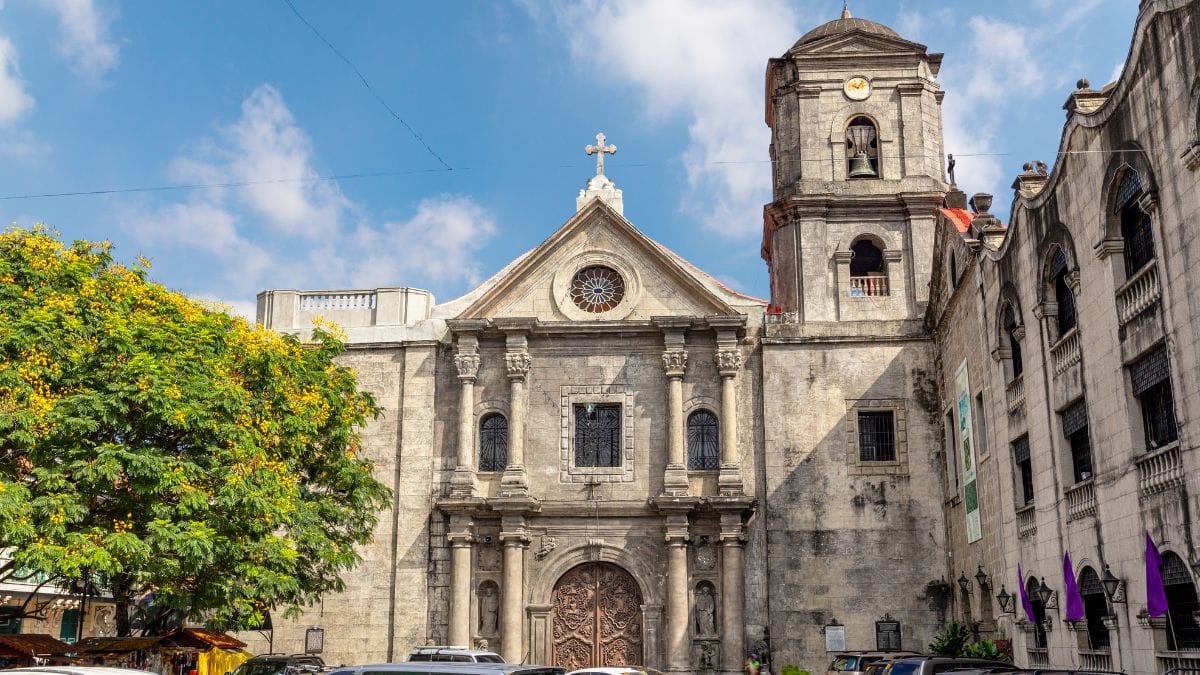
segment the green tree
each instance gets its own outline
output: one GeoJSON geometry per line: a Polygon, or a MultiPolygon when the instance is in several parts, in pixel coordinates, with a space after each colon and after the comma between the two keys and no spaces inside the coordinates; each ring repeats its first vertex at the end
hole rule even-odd
{"type": "Polygon", "coordinates": [[[64,244],[56,233],[40,227],[0,232],[0,542],[11,559],[5,569],[44,573],[64,584],[87,578],[116,601],[118,634],[129,635],[130,609],[141,595],[153,590],[156,603],[221,628],[254,627],[270,608],[297,609],[344,585],[340,576],[361,560],[355,546],[368,543],[390,490],[373,477],[371,463],[359,455],[358,429],[380,412],[369,395],[358,390],[354,373],[334,360],[345,348],[334,327],[316,329],[309,344],[259,328],[148,281],[146,261],[130,267],[114,262],[108,242],[64,244]]]}

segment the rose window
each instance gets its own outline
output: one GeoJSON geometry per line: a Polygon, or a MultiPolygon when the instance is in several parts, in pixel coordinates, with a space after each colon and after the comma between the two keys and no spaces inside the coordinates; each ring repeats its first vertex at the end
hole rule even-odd
{"type": "Polygon", "coordinates": [[[575,304],[583,310],[594,313],[603,313],[615,308],[622,300],[625,294],[624,280],[615,270],[604,266],[590,266],[582,269],[575,274],[571,281],[570,295],[575,304]]]}

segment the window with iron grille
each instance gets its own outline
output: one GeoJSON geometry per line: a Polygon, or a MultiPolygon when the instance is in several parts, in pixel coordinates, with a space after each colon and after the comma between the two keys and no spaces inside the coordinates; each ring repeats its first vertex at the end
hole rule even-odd
{"type": "Polygon", "coordinates": [[[1108,628],[1103,624],[1103,617],[1110,614],[1107,598],[1100,581],[1099,577],[1093,568],[1085,566],[1080,576],[1079,590],[1084,607],[1089,645],[1091,649],[1101,650],[1110,648],[1110,637],[1108,628]]]}
{"type": "Polygon", "coordinates": [[[1122,210],[1120,215],[1122,236],[1124,241],[1123,251],[1126,277],[1130,277],[1140,270],[1154,258],[1154,248],[1151,217],[1143,211],[1135,202],[1127,206],[1122,210]]]}
{"type": "Polygon", "coordinates": [[[1009,344],[1013,380],[1023,373],[1023,364],[1020,343],[1016,336],[1016,331],[1018,326],[1012,306],[1010,305],[1005,308],[1004,323],[1004,328],[1009,344]]]}
{"type": "Polygon", "coordinates": [[[575,429],[575,467],[621,467],[621,406],[617,404],[596,404],[589,403],[574,405],[575,429]]]}
{"type": "Polygon", "coordinates": [[[1140,404],[1148,448],[1152,450],[1161,447],[1177,440],[1178,436],[1170,377],[1170,365],[1165,346],[1161,345],[1130,366],[1130,377],[1134,393],[1140,404]]]}
{"type": "Polygon", "coordinates": [[[1018,468],[1020,485],[1018,496],[1022,501],[1018,502],[1023,506],[1033,503],[1034,497],[1033,475],[1028,436],[1023,436],[1012,443],[1014,462],[1018,468]]]}
{"type": "Polygon", "coordinates": [[[1057,314],[1058,334],[1060,338],[1076,326],[1076,312],[1074,296],[1069,284],[1069,271],[1067,267],[1067,260],[1062,250],[1057,250],[1051,264],[1051,277],[1053,281],[1057,308],[1057,314]]]}
{"type": "Polygon", "coordinates": [[[892,410],[883,412],[858,412],[858,422],[860,461],[896,461],[894,426],[894,416],[892,410]]]}
{"type": "Polygon", "coordinates": [[[1186,565],[1177,554],[1169,551],[1163,553],[1160,570],[1168,605],[1168,648],[1172,650],[1181,649],[1200,649],[1200,625],[1197,624],[1195,612],[1200,609],[1200,601],[1197,597],[1196,589],[1186,565]]]}
{"type": "Polygon", "coordinates": [[[508,424],[506,419],[502,414],[492,413],[483,417],[480,423],[479,438],[479,470],[483,472],[503,471],[507,465],[508,424]]]}
{"type": "Polygon", "coordinates": [[[1063,411],[1061,415],[1064,436],[1068,439],[1071,451],[1074,482],[1078,483],[1093,476],[1092,456],[1085,401],[1081,399],[1063,411]]]}
{"type": "Polygon", "coordinates": [[[1038,594],[1039,583],[1032,576],[1027,584],[1026,591],[1033,611],[1034,621],[1034,649],[1046,649],[1048,644],[1045,627],[1046,621],[1046,609],[1038,594]]]}
{"type": "Polygon", "coordinates": [[[688,416],[687,427],[688,470],[716,470],[720,468],[719,447],[719,425],[717,417],[712,413],[706,410],[698,410],[688,416]]]}

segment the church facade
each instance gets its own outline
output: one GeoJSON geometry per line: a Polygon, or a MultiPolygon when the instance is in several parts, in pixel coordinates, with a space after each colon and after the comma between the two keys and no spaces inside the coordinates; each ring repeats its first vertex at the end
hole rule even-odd
{"type": "MultiPolygon", "coordinates": [[[[276,649],[300,649],[306,626],[323,626],[328,663],[397,661],[421,644],[486,645],[511,660],[568,666],[638,663],[674,673],[740,673],[747,654],[758,653],[776,673],[785,663],[820,671],[831,649],[924,649],[940,626],[963,613],[952,582],[964,560],[986,562],[998,578],[1013,560],[977,546],[1002,530],[982,459],[973,490],[960,494],[959,452],[945,447],[947,406],[956,399],[951,365],[979,331],[944,325],[948,305],[976,302],[944,291],[946,250],[993,251],[1008,231],[984,217],[966,230],[949,230],[966,201],[945,176],[938,74],[942,58],[885,26],[846,14],[809,32],[767,67],[766,121],[772,132],[773,200],[764,207],[763,255],[771,281],[770,302],[735,293],[644,234],[624,215],[621,192],[604,174],[605,138],[596,139],[597,173],[578,196],[576,213],[541,243],[462,298],[440,304],[426,291],[409,288],[265,292],[259,295],[258,321],[277,331],[305,333],[318,315],[345,326],[349,348],[344,358],[386,413],[364,431],[364,450],[395,495],[345,592],[327,597],[293,624],[276,623],[276,649]]],[[[1168,14],[1180,2],[1144,2],[1143,15],[1168,14]]],[[[977,618],[968,616],[1004,639],[1017,630],[977,618]]]]}

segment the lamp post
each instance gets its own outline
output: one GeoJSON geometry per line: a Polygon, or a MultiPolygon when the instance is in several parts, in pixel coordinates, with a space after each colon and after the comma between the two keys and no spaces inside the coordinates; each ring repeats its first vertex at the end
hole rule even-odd
{"type": "Polygon", "coordinates": [[[990,580],[987,574],[983,570],[981,565],[977,565],[978,569],[975,578],[981,590],[985,591],[990,590],[990,580]]]}
{"type": "Polygon", "coordinates": [[[965,571],[962,571],[957,581],[957,582],[963,592],[970,593],[970,583],[969,579],[965,575],[965,571]]]}
{"type": "Polygon", "coordinates": [[[1003,583],[1001,590],[996,597],[999,603],[1002,612],[1009,613],[1015,613],[1015,608],[1012,603],[1013,596],[1008,593],[1003,583]]]}
{"type": "Polygon", "coordinates": [[[1101,584],[1110,602],[1124,602],[1123,594],[1118,595],[1124,582],[1113,575],[1108,564],[1105,564],[1103,576],[1101,580],[1101,584]]]}
{"type": "Polygon", "coordinates": [[[1050,607],[1050,603],[1054,596],[1054,592],[1045,582],[1044,577],[1040,579],[1039,587],[1036,592],[1044,608],[1045,607],[1050,607]]]}

